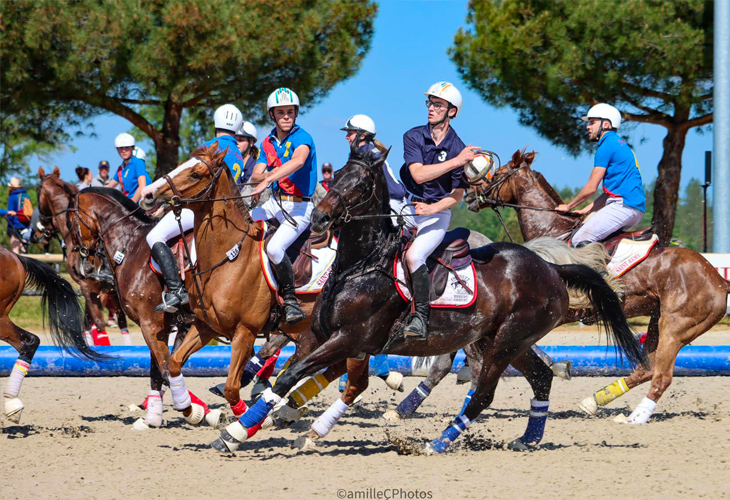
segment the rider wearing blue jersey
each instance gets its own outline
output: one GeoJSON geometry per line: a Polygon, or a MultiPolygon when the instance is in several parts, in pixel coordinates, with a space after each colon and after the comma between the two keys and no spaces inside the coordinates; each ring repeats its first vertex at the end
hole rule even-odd
{"type": "Polygon", "coordinates": [[[602,180],[604,193],[588,206],[576,212],[582,214],[595,213],[574,235],[571,242],[573,246],[582,246],[589,243],[601,241],[615,232],[627,229],[638,223],[643,216],[646,209],[646,199],[639,166],[633,151],[616,133],[621,123],[621,114],[615,107],[602,103],[592,107],[583,119],[588,123],[586,127],[591,141],[599,142],[594,159],[594,166],[587,183],[570,203],[559,205],[556,210],[566,212],[586,201],[594,194],[602,180]]]}
{"type": "Polygon", "coordinates": [[[450,125],[450,121],[458,116],[463,102],[460,92],[450,82],[437,82],[431,86],[425,94],[428,111],[428,125],[413,128],[404,134],[404,162],[400,172],[402,181],[408,193],[407,199],[414,205],[409,210],[413,217],[406,218],[406,227],[417,229],[415,238],[406,255],[406,259],[411,275],[413,290],[414,313],[409,316],[403,334],[426,340],[428,331],[430,280],[426,265],[426,259],[442,242],[448,228],[451,215],[451,208],[461,202],[467,184],[464,175],[463,166],[475,158],[478,147],[465,145],[450,125]]]}
{"type": "Polygon", "coordinates": [[[309,227],[313,206],[311,199],[317,184],[316,163],[316,150],[312,136],[296,124],[300,103],[297,95],[288,88],[279,88],[270,95],[267,101],[269,115],[275,125],[270,134],[262,141],[260,154],[250,182],[258,183],[251,196],[257,196],[276,182],[279,202],[273,197],[253,210],[251,214],[255,221],[276,218],[281,225],[268,243],[266,250],[280,286],[283,299],[286,322],[290,324],[300,321],[306,317],[296,297],[292,263],[286,254],[286,249],[309,227]]]}
{"type": "Polygon", "coordinates": [[[118,168],[116,173],[106,187],[113,188],[120,186],[122,193],[136,203],[140,201],[142,189],[151,183],[150,177],[146,170],[145,162],[134,155],[135,143],[134,137],[127,133],[122,133],[117,136],[115,140],[115,146],[123,162],[118,168]]]}
{"type": "Polygon", "coordinates": [[[244,121],[240,129],[236,132],[235,136],[238,148],[243,158],[243,168],[242,173],[237,182],[242,185],[248,183],[252,175],[260,152],[256,146],[258,135],[256,127],[248,121],[244,121]]]}
{"type": "MultiPolygon", "coordinates": [[[[167,312],[175,312],[179,306],[187,304],[190,299],[181,279],[171,250],[167,245],[167,241],[180,234],[180,226],[177,221],[174,214],[171,210],[164,216],[148,234],[146,240],[151,249],[152,256],[158,264],[167,287],[167,292],[163,293],[163,303],[157,306],[156,310],[163,310],[167,312]]],[[[231,104],[227,104],[218,108],[214,115],[215,137],[203,144],[209,147],[217,143],[218,151],[226,150],[224,161],[235,180],[242,174],[244,162],[238,147],[234,134],[242,125],[242,114],[237,107],[231,104]]],[[[189,209],[183,208],[180,215],[183,233],[194,228],[194,213],[189,209]]],[[[142,194],[147,196],[147,191],[152,191],[157,188],[153,185],[142,194]]]]}

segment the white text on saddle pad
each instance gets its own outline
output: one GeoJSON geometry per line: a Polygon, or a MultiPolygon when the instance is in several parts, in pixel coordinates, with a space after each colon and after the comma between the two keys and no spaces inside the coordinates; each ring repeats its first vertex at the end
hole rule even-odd
{"type": "MultiPolygon", "coordinates": [[[[470,265],[456,271],[461,279],[472,292],[471,293],[461,285],[454,274],[449,271],[447,283],[442,295],[430,303],[431,307],[438,308],[462,308],[470,306],[475,302],[477,289],[476,282],[476,272],[473,262],[470,265]]],[[[400,296],[406,301],[411,302],[411,294],[407,287],[396,281],[395,286],[400,296]]],[[[404,283],[406,279],[401,259],[396,260],[396,275],[399,280],[404,283]]]]}
{"type": "Polygon", "coordinates": [[[651,239],[646,241],[634,241],[627,238],[621,240],[618,245],[614,254],[607,266],[609,273],[614,277],[620,277],[636,265],[645,259],[649,253],[658,241],[658,235],[653,235],[651,239]]]}

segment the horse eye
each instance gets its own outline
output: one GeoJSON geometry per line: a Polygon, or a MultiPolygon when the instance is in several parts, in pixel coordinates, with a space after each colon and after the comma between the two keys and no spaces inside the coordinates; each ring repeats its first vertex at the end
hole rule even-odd
{"type": "Polygon", "coordinates": [[[201,179],[200,175],[196,172],[193,171],[190,176],[192,178],[196,180],[200,180],[201,179]]]}

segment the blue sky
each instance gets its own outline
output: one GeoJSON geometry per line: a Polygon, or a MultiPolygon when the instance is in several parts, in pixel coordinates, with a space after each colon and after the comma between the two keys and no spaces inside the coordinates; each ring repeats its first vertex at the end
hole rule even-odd
{"type": "MultiPolygon", "coordinates": [[[[515,150],[526,147],[539,153],[533,168],[542,172],[551,183],[557,187],[582,185],[587,180],[592,164],[592,156],[588,154],[575,158],[537,135],[532,129],[519,125],[516,113],[508,108],[497,109],[484,103],[477,94],[467,89],[447,55],[447,51],[458,28],[466,23],[467,1],[415,1],[388,0],[380,2],[372,46],[355,76],[341,83],[321,102],[302,111],[298,123],[312,134],[316,145],[319,164],[329,160],[338,169],[346,161],[348,150],[344,135],[340,130],[349,116],[358,113],[368,114],[375,120],[379,139],[392,147],[390,163],[396,173],[402,163],[402,134],[409,129],[427,122],[423,93],[434,81],[452,81],[464,95],[464,106],[460,116],[452,124],[464,142],[495,151],[507,162],[515,150]]],[[[95,169],[100,159],[107,159],[115,167],[120,160],[112,144],[115,136],[132,128],[127,120],[114,116],[100,116],[95,121],[96,137],[80,137],[73,142],[77,152],[66,151],[58,154],[45,166],[59,165],[65,178],[75,180],[74,167],[81,165],[95,169]]],[[[630,135],[646,184],[656,178],[665,130],[658,126],[640,124],[630,135]]],[[[688,135],[683,157],[682,186],[692,177],[704,179],[704,151],[712,149],[712,132],[699,135],[694,129],[688,135]]],[[[257,124],[260,138],[271,129],[271,123],[257,124]]],[[[151,142],[142,140],[144,150],[150,150],[151,142]]]]}

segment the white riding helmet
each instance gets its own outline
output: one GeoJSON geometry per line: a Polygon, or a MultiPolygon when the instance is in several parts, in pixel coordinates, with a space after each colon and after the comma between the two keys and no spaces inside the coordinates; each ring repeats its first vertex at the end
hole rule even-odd
{"type": "Polygon", "coordinates": [[[240,136],[252,138],[256,141],[258,140],[258,136],[256,127],[251,123],[247,121],[244,121],[239,129],[235,134],[236,136],[240,136]]]}
{"type": "Polygon", "coordinates": [[[454,85],[449,82],[441,81],[430,86],[428,90],[424,95],[427,97],[432,96],[444,99],[456,108],[456,113],[453,118],[457,117],[462,107],[463,101],[462,95],[454,85]]]}
{"type": "Polygon", "coordinates": [[[127,133],[120,133],[115,139],[115,148],[128,147],[135,147],[135,140],[133,136],[127,133]]]}
{"type": "Polygon", "coordinates": [[[144,161],[146,160],[146,155],[144,151],[139,147],[135,147],[134,151],[133,152],[133,156],[134,156],[144,161]]]}
{"type": "Polygon", "coordinates": [[[267,109],[270,110],[275,107],[294,105],[298,109],[300,105],[299,99],[296,93],[290,89],[281,87],[271,93],[267,100],[267,109]]]}
{"type": "Polygon", "coordinates": [[[339,130],[346,131],[352,130],[359,133],[364,132],[374,136],[376,135],[376,127],[374,121],[369,116],[362,114],[356,114],[348,119],[344,127],[339,130]]]}
{"type": "Polygon", "coordinates": [[[214,125],[216,129],[227,131],[234,133],[240,128],[243,120],[241,111],[233,104],[225,104],[217,109],[214,114],[214,125]]]}
{"type": "Polygon", "coordinates": [[[599,103],[590,108],[586,116],[582,117],[582,120],[586,122],[592,119],[605,119],[611,121],[612,128],[619,129],[621,122],[621,114],[617,108],[605,103],[599,103]]]}

